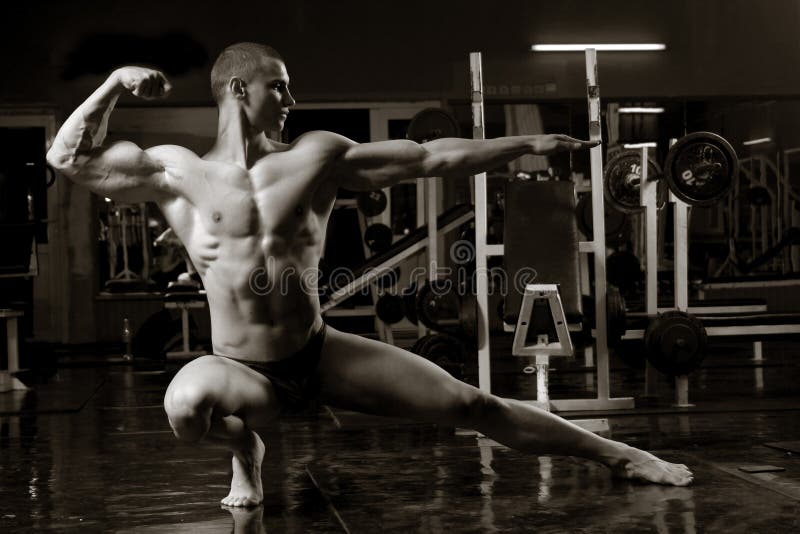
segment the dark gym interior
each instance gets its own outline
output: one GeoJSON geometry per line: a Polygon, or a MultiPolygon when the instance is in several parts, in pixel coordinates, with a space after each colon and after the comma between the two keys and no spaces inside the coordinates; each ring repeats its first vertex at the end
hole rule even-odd
{"type": "MultiPolygon", "coordinates": [[[[4,7],[0,29],[0,267],[0,530],[4,532],[642,532],[793,532],[800,529],[800,179],[799,3],[786,0],[628,1],[387,2],[246,2],[239,4],[33,0],[4,7]],[[213,98],[209,82],[215,60],[225,47],[243,41],[274,46],[288,72],[293,100],[279,130],[265,130],[264,142],[290,152],[322,130],[361,144],[407,140],[433,151],[438,140],[540,139],[558,133],[595,144],[551,152],[539,147],[472,172],[402,179],[380,188],[334,187],[313,270],[313,309],[331,329],[398,347],[425,359],[487,398],[519,399],[601,437],[635,447],[692,470],[692,483],[652,484],[619,478],[598,462],[574,454],[517,450],[471,427],[376,414],[319,401],[252,426],[267,447],[261,471],[263,501],[254,506],[221,504],[237,468],[224,446],[182,439],[169,413],[168,385],[207,355],[234,361],[220,349],[222,297],[201,252],[211,238],[189,242],[160,200],[125,196],[80,179],[93,152],[76,142],[70,165],[54,163],[75,115],[125,65],[159,71],[172,86],[166,98],[143,98],[130,90],[113,100],[106,130],[81,138],[95,150],[125,140],[142,149],[178,145],[201,157],[218,149],[224,111],[213,98]],[[573,50],[544,51],[536,45],[571,45],[573,50]]],[[[296,303],[258,320],[273,327],[306,320],[296,303]]],[[[268,214],[247,237],[268,240],[268,214]]],[[[205,228],[237,212],[213,207],[205,228]]],[[[243,286],[259,292],[258,266],[243,286]]],[[[296,199],[272,202],[271,214],[296,199]]],[[[255,165],[242,171],[256,184],[255,165]]],[[[398,374],[400,386],[416,379],[398,374]]]]}

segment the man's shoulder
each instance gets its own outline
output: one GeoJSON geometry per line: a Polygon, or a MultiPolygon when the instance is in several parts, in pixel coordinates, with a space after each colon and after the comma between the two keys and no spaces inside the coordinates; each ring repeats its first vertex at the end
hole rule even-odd
{"type": "Polygon", "coordinates": [[[146,150],[147,154],[159,160],[178,160],[187,163],[195,161],[199,162],[201,158],[193,151],[187,148],[177,145],[167,145],[159,145],[147,148],[146,150]]]}
{"type": "Polygon", "coordinates": [[[340,152],[355,144],[353,141],[339,134],[333,132],[332,131],[312,131],[304,133],[291,143],[290,148],[319,150],[327,152],[340,152]]]}

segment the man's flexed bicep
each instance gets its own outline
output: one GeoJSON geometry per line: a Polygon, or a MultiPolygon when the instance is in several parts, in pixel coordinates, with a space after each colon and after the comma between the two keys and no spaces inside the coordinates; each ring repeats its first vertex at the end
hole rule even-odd
{"type": "Polygon", "coordinates": [[[146,151],[130,141],[121,141],[90,149],[79,157],[77,163],[56,168],[74,181],[95,193],[117,201],[131,203],[157,200],[170,190],[164,164],[150,152],[157,151],[159,147],[146,151]]]}
{"type": "Polygon", "coordinates": [[[169,94],[170,84],[161,72],[141,67],[124,67],[114,71],[102,85],[70,115],[57,134],[47,155],[47,162],[60,172],[97,193],[119,201],[134,202],[149,200],[156,200],[166,184],[163,165],[156,158],[133,143],[123,141],[111,144],[105,144],[109,117],[119,96],[126,91],[145,99],[161,98],[169,94]]]}

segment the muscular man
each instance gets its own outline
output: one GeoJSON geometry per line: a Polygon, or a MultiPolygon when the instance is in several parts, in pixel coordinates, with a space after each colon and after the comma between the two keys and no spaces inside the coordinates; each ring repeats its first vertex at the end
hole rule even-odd
{"type": "Polygon", "coordinates": [[[335,330],[324,325],[313,281],[303,274],[318,267],[327,223],[339,187],[362,191],[384,188],[404,179],[426,176],[451,177],[479,173],[526,154],[545,154],[588,147],[593,144],[561,135],[532,135],[485,140],[441,139],[421,144],[403,140],[359,144],[330,132],[309,132],[288,145],[269,140],[264,131],[281,131],[293,104],[286,66],[276,51],[261,44],[239,43],[224,50],[213,66],[210,83],[219,111],[217,142],[203,158],[180,146],[163,145],[143,150],[131,142],[104,143],[108,119],[120,94],[127,91],[147,100],[167,96],[171,85],[160,72],[135,66],[117,69],[64,123],[47,155],[48,162],[64,174],[100,195],[127,202],[155,201],[184,244],[202,279],[208,295],[212,326],[213,354],[198,358],[181,368],[167,389],[163,406],[177,438],[193,443],[202,439],[225,446],[233,452],[231,493],[221,501],[228,506],[257,506],[263,499],[260,471],[266,446],[252,429],[287,411],[304,407],[310,399],[345,409],[475,429],[510,447],[533,454],[550,453],[579,456],[604,463],[618,476],[674,485],[688,485],[693,477],[685,465],[667,463],[646,452],[595,435],[555,415],[514,400],[496,397],[457,380],[430,362],[397,347],[335,330]],[[256,291],[252,283],[254,272],[263,279],[256,291]]]}

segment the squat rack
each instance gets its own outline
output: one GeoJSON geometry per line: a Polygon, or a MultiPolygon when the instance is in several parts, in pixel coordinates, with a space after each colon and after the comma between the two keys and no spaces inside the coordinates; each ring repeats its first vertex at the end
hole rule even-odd
{"type": "MultiPolygon", "coordinates": [[[[633,397],[612,398],[610,394],[609,353],[607,342],[606,291],[606,252],[604,214],[602,145],[590,149],[591,180],[594,234],[591,241],[579,242],[579,252],[594,255],[595,309],[596,324],[595,331],[597,387],[597,397],[592,399],[550,399],[550,405],[557,411],[599,411],[634,408],[633,397]]],[[[478,352],[479,386],[482,391],[491,392],[491,355],[488,310],[489,276],[487,261],[489,256],[503,256],[504,244],[487,244],[488,213],[487,172],[474,175],[475,233],[478,323],[478,352]]],[[[590,140],[601,141],[601,119],[596,50],[587,47],[585,54],[590,140]]],[[[472,117],[473,121],[473,139],[485,139],[482,57],[480,52],[471,52],[470,56],[472,117]]]]}

